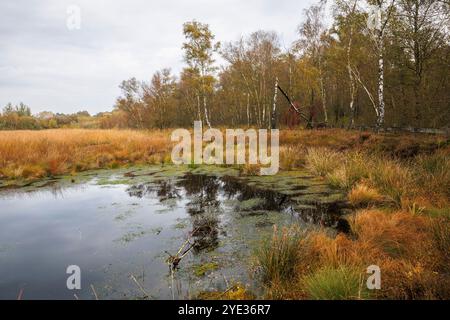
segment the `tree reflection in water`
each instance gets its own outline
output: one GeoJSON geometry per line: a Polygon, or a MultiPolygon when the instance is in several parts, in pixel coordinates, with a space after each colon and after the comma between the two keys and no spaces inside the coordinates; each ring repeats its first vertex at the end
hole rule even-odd
{"type": "MultiPolygon", "coordinates": [[[[298,202],[293,201],[289,196],[273,190],[260,188],[250,185],[244,180],[229,176],[220,177],[204,175],[199,175],[188,173],[178,180],[168,179],[163,179],[131,186],[126,191],[132,197],[156,197],[163,204],[168,206],[177,205],[180,200],[186,199],[185,208],[191,219],[191,229],[190,234],[194,241],[193,248],[194,254],[206,249],[211,250],[218,246],[218,237],[220,230],[220,219],[221,207],[223,199],[234,200],[238,203],[252,199],[261,200],[246,213],[248,215],[274,211],[290,214],[305,222],[324,226],[333,227],[341,231],[346,232],[347,227],[340,218],[342,209],[341,203],[320,203],[319,196],[317,202],[308,203],[309,206],[298,206],[298,202]]],[[[242,209],[237,205],[235,211],[242,213],[242,209]]]]}

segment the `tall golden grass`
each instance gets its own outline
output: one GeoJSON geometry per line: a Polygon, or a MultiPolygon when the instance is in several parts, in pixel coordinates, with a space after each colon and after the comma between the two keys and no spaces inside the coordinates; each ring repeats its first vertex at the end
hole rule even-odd
{"type": "Polygon", "coordinates": [[[449,258],[448,253],[450,249],[449,245],[450,223],[449,219],[437,220],[403,211],[389,212],[376,209],[358,211],[350,220],[353,235],[340,234],[331,237],[325,230],[313,231],[308,234],[303,234],[295,249],[292,246],[292,238],[285,235],[292,234],[292,230],[284,232],[284,236],[275,235],[270,246],[272,253],[267,250],[258,252],[258,259],[267,287],[267,297],[278,299],[356,299],[374,298],[395,299],[450,299],[449,258]],[[382,282],[381,289],[369,292],[365,288],[366,270],[369,265],[377,265],[381,268],[382,282]],[[284,270],[276,270],[282,266],[284,270]]]}
{"type": "MultiPolygon", "coordinates": [[[[117,130],[58,129],[41,131],[0,131],[0,178],[7,179],[27,178],[34,179],[49,175],[62,174],[97,168],[112,167],[136,163],[157,163],[169,160],[171,148],[170,136],[171,130],[153,130],[149,131],[117,130]]],[[[417,152],[423,151],[427,152],[446,141],[444,137],[401,135],[377,135],[365,132],[351,131],[339,129],[327,130],[280,130],[280,163],[283,170],[304,167],[309,149],[331,150],[329,165],[340,158],[334,159],[337,151],[358,151],[383,152],[389,154],[411,154],[410,150],[417,152]]],[[[330,168],[309,167],[318,174],[322,174],[330,168]]],[[[324,155],[319,152],[319,157],[324,155]]]]}
{"type": "Polygon", "coordinates": [[[309,148],[306,157],[306,166],[312,172],[325,178],[332,186],[349,191],[350,201],[357,206],[364,202],[368,204],[379,202],[382,198],[399,208],[408,208],[415,204],[426,207],[448,207],[450,199],[450,157],[447,150],[442,150],[426,155],[421,155],[406,161],[389,158],[385,156],[358,151],[340,152],[325,148],[309,148]]]}
{"type": "Polygon", "coordinates": [[[41,131],[0,131],[0,178],[39,178],[45,176],[63,174],[97,168],[114,167],[131,163],[152,163],[166,161],[171,149],[170,132],[154,130],[150,132],[127,130],[98,130],[76,129],[57,129],[41,131]]]}
{"type": "MultiPolygon", "coordinates": [[[[351,227],[351,233],[334,235],[325,230],[302,233],[300,239],[290,236],[296,229],[285,231],[281,236],[274,234],[272,242],[256,253],[267,288],[267,297],[277,299],[360,299],[373,298],[396,299],[450,299],[450,155],[448,144],[439,142],[439,147],[418,151],[417,144],[424,143],[424,147],[433,138],[425,137],[423,142],[411,137],[405,142],[398,141],[397,147],[389,137],[388,143],[381,137],[367,138],[380,143],[368,147],[365,141],[349,147],[342,144],[338,146],[324,144],[325,135],[321,134],[318,145],[303,148],[303,152],[297,152],[297,157],[302,157],[306,168],[337,188],[348,191],[348,200],[356,208],[363,208],[347,217],[351,227]],[[370,292],[365,289],[366,268],[371,265],[379,265],[382,273],[382,289],[370,292]]],[[[295,153],[285,151],[284,157],[296,157],[295,153]]],[[[292,164],[295,159],[284,159],[282,163],[292,164]]]]}

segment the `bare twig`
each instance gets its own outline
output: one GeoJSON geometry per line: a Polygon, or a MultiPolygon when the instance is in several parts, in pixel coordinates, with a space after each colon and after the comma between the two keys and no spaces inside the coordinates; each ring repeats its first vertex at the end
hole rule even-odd
{"type": "Polygon", "coordinates": [[[90,286],[94,295],[96,300],[99,300],[98,296],[94,287],[92,283],[90,286]]]}
{"type": "Polygon", "coordinates": [[[25,289],[21,288],[18,295],[17,300],[22,300],[22,298],[24,290],[25,289]]]}
{"type": "Polygon", "coordinates": [[[153,298],[150,294],[146,292],[146,291],[142,286],[137,280],[134,276],[135,275],[131,274],[130,277],[136,284],[138,287],[144,294],[147,299],[147,297],[149,298],[153,298]]]}

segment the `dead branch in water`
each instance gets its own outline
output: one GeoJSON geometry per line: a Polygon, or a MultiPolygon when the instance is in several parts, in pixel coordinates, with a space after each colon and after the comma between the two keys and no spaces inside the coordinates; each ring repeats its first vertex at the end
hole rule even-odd
{"type": "Polygon", "coordinates": [[[94,287],[92,283],[90,286],[95,298],[95,300],[99,300],[98,296],[94,287]]]}
{"type": "Polygon", "coordinates": [[[146,291],[142,286],[137,280],[133,274],[130,274],[130,279],[132,279],[138,287],[144,294],[144,298],[149,298],[154,299],[153,296],[146,292],[146,291]]]}
{"type": "Polygon", "coordinates": [[[22,300],[22,298],[24,290],[25,289],[21,288],[18,295],[17,300],[22,300]]]}

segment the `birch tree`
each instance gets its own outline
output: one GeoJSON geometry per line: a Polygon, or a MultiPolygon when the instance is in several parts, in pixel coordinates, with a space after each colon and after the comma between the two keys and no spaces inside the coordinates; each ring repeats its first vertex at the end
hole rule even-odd
{"type": "Polygon", "coordinates": [[[378,130],[384,125],[385,117],[385,82],[384,75],[385,63],[384,59],[385,43],[385,38],[387,27],[395,8],[395,0],[370,0],[369,3],[368,26],[368,30],[374,42],[375,48],[377,55],[378,65],[377,86],[378,104],[377,121],[376,125],[378,130]]]}
{"type": "Polygon", "coordinates": [[[198,103],[197,101],[199,107],[202,100],[205,121],[210,128],[211,126],[209,112],[207,102],[207,96],[212,93],[215,79],[213,73],[216,69],[213,64],[214,64],[213,53],[219,49],[220,44],[214,42],[214,36],[210,30],[208,25],[195,21],[185,23],[183,26],[183,33],[187,41],[182,46],[185,52],[184,58],[192,72],[197,76],[197,89],[198,93],[197,97],[198,103]]]}

